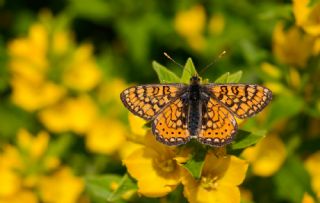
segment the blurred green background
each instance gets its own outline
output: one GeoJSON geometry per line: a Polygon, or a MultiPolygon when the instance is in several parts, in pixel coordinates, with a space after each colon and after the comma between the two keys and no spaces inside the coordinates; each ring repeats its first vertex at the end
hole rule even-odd
{"type": "Polygon", "coordinates": [[[320,9],[319,0],[277,1],[273,0],[205,1],[198,0],[184,1],[76,0],[61,1],[13,0],[0,0],[0,202],[104,202],[108,199],[113,202],[187,202],[180,186],[166,197],[150,198],[137,195],[134,181],[125,189],[118,190],[121,180],[127,170],[121,161],[142,145],[137,140],[146,133],[143,128],[137,130],[137,120],[129,115],[119,99],[120,92],[130,85],[136,84],[159,83],[157,76],[152,67],[152,61],[156,61],[180,76],[183,70],[166,58],[162,52],[166,52],[179,63],[183,65],[190,56],[198,71],[217,59],[222,52],[227,52],[200,76],[213,81],[226,72],[232,73],[242,70],[241,82],[264,85],[273,91],[273,100],[267,108],[255,118],[242,122],[240,128],[253,132],[264,132],[266,137],[256,145],[243,151],[240,156],[250,163],[245,182],[240,187],[242,202],[316,202],[320,197],[320,9]]]}

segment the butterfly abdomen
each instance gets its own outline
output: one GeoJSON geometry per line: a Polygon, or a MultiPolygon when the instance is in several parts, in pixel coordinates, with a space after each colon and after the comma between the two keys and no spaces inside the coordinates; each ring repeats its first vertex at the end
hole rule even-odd
{"type": "Polygon", "coordinates": [[[197,82],[196,84],[191,84],[189,88],[189,101],[188,120],[188,129],[190,133],[190,135],[194,137],[198,135],[199,128],[200,124],[201,111],[200,104],[200,86],[197,82]]]}

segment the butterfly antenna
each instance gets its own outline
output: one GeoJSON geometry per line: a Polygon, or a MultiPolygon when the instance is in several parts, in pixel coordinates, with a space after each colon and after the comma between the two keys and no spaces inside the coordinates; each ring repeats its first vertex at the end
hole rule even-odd
{"type": "Polygon", "coordinates": [[[224,49],[224,51],[222,51],[216,59],[210,63],[204,68],[201,70],[200,75],[211,66],[214,64],[219,60],[221,59],[219,58],[221,58],[227,53],[224,49]]]}
{"type": "MultiPolygon", "coordinates": [[[[172,57],[165,52],[163,53],[165,57],[166,57],[170,60],[175,64],[182,68],[183,69],[185,68],[180,64],[175,61],[172,57]]],[[[190,74],[191,74],[191,73],[187,70],[190,74]]]]}
{"type": "Polygon", "coordinates": [[[175,64],[182,68],[185,68],[180,64],[178,63],[171,57],[165,52],[163,53],[164,55],[165,56],[175,64]]]}

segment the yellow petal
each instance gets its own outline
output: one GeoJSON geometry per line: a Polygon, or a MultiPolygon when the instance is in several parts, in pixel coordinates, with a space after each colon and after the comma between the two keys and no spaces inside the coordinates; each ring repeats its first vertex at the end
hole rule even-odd
{"type": "Polygon", "coordinates": [[[175,28],[178,33],[179,34],[183,36],[188,38],[194,36],[198,36],[203,32],[206,18],[204,9],[202,5],[196,5],[192,7],[189,10],[181,11],[176,15],[174,25],[175,23],[175,28]]]}
{"type": "Polygon", "coordinates": [[[136,116],[129,112],[128,117],[130,128],[133,133],[140,136],[145,136],[145,135],[147,131],[146,127],[143,126],[146,124],[146,121],[143,119],[136,116]]]}
{"type": "Polygon", "coordinates": [[[313,190],[316,192],[318,197],[320,198],[320,174],[319,170],[320,164],[320,151],[317,151],[317,152],[311,155],[307,158],[305,162],[305,166],[311,177],[311,182],[313,190]]]}
{"type": "Polygon", "coordinates": [[[88,91],[95,87],[100,81],[102,77],[102,73],[101,73],[100,69],[94,60],[92,50],[93,49],[91,44],[84,44],[79,47],[75,52],[70,64],[68,64],[64,71],[63,76],[63,81],[65,85],[73,89],[80,91],[88,91]]]}
{"type": "Polygon", "coordinates": [[[44,177],[40,180],[40,184],[39,188],[41,197],[44,202],[61,203],[75,203],[84,189],[84,183],[82,179],[75,176],[74,176],[69,168],[62,168],[51,176],[44,177]]]}
{"type": "Polygon", "coordinates": [[[159,165],[164,164],[168,161],[173,161],[169,154],[160,154],[151,148],[144,147],[135,151],[123,161],[127,168],[130,175],[137,179],[139,188],[138,192],[146,196],[151,197],[158,197],[163,196],[174,190],[176,186],[180,183],[182,172],[178,165],[173,163],[169,171],[164,170],[159,165]],[[169,156],[167,160],[163,159],[161,163],[156,161],[162,156],[167,156],[165,155],[169,156]]]}
{"type": "Polygon", "coordinates": [[[183,182],[184,188],[184,195],[188,200],[191,203],[239,203],[240,201],[240,193],[239,189],[235,186],[231,185],[225,185],[217,184],[217,187],[214,189],[210,189],[204,188],[190,175],[189,175],[184,178],[183,182]]]}
{"type": "Polygon", "coordinates": [[[311,56],[313,44],[314,39],[311,37],[303,33],[296,27],[292,27],[285,31],[284,27],[282,23],[278,23],[275,28],[273,34],[273,52],[279,61],[285,64],[293,65],[295,66],[304,67],[309,57],[311,56]]]}
{"type": "Polygon", "coordinates": [[[95,104],[89,96],[85,95],[82,95],[77,98],[72,99],[68,99],[62,103],[60,103],[52,107],[46,109],[40,112],[39,115],[40,121],[49,129],[54,132],[61,132],[72,131],[78,133],[84,133],[88,131],[96,118],[97,114],[97,109],[95,104]]]}
{"type": "Polygon", "coordinates": [[[224,173],[223,177],[218,181],[218,184],[225,185],[239,185],[244,181],[246,173],[248,167],[248,163],[245,161],[234,156],[231,156],[229,164],[227,169],[224,173]]]}
{"type": "Polygon", "coordinates": [[[125,140],[125,130],[124,126],[120,123],[119,122],[107,119],[100,119],[96,121],[95,121],[88,133],[87,132],[86,139],[86,145],[89,150],[93,152],[105,154],[109,154],[113,153],[117,150],[124,144],[125,140]]]}
{"type": "Polygon", "coordinates": [[[5,198],[1,198],[0,196],[0,203],[19,203],[23,202],[28,203],[38,203],[39,201],[36,194],[34,192],[27,190],[20,190],[19,192],[11,196],[5,198]]]}
{"type": "Polygon", "coordinates": [[[252,169],[254,173],[255,174],[259,176],[264,176],[265,177],[273,175],[281,166],[284,161],[286,157],[286,150],[284,145],[280,138],[279,138],[275,135],[268,135],[255,146],[254,147],[250,147],[244,150],[242,154],[242,155],[248,162],[252,164],[252,169]]]}

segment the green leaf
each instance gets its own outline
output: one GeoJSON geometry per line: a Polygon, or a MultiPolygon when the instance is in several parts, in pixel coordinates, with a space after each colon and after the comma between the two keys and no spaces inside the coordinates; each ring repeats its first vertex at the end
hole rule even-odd
{"type": "Polygon", "coordinates": [[[206,154],[206,150],[204,148],[200,146],[201,147],[195,147],[195,149],[193,152],[192,157],[182,166],[187,169],[187,170],[193,177],[197,179],[201,177],[202,169],[203,167],[206,154]]]}
{"type": "Polygon", "coordinates": [[[284,164],[280,169],[276,175],[274,176],[274,180],[276,188],[277,194],[279,197],[289,201],[298,203],[302,202],[303,195],[306,192],[314,197],[317,197],[311,189],[310,178],[308,173],[305,169],[302,162],[296,157],[293,156],[288,158],[284,164]],[[289,188],[290,192],[287,192],[289,188]]]}
{"type": "Polygon", "coordinates": [[[123,176],[123,177],[119,183],[119,185],[117,189],[107,197],[107,201],[113,202],[121,198],[121,196],[125,193],[129,191],[136,191],[138,189],[135,181],[127,174],[123,176]]]}
{"type": "Polygon", "coordinates": [[[266,133],[266,131],[262,130],[254,132],[254,133],[241,130],[239,130],[235,140],[231,147],[232,150],[236,150],[246,148],[255,144],[263,138],[265,137],[266,133]]]}
{"type": "Polygon", "coordinates": [[[105,201],[112,193],[111,184],[114,183],[119,183],[121,179],[121,176],[115,175],[105,175],[103,176],[97,176],[87,177],[85,180],[86,185],[86,189],[94,198],[105,201]]]}
{"type": "Polygon", "coordinates": [[[234,73],[229,75],[227,79],[227,83],[238,83],[240,80],[242,76],[243,72],[241,71],[242,70],[238,71],[234,73]]]}
{"type": "Polygon", "coordinates": [[[235,83],[239,82],[242,76],[242,72],[243,73],[241,70],[231,74],[228,72],[222,75],[214,81],[216,82],[214,83],[235,83]]]}
{"type": "Polygon", "coordinates": [[[165,67],[158,63],[154,61],[152,64],[154,69],[156,72],[161,83],[176,83],[180,82],[180,78],[174,73],[169,70],[165,67]]]}
{"type": "Polygon", "coordinates": [[[183,74],[182,72],[181,82],[184,83],[189,84],[189,81],[191,77],[197,75],[197,71],[196,71],[195,67],[191,58],[188,58],[188,59],[184,67],[183,74]]]}
{"type": "Polygon", "coordinates": [[[230,73],[228,72],[224,74],[219,77],[215,80],[215,83],[226,83],[227,81],[228,76],[229,78],[230,73]]]}

